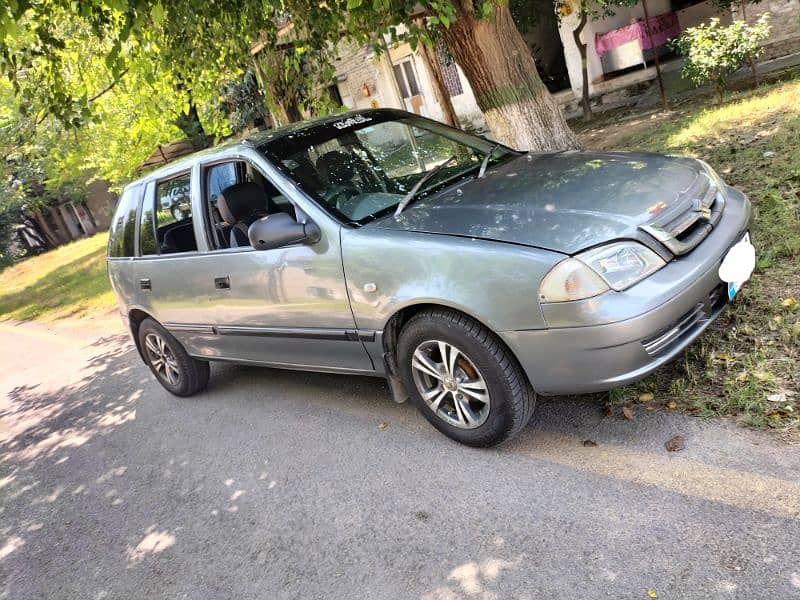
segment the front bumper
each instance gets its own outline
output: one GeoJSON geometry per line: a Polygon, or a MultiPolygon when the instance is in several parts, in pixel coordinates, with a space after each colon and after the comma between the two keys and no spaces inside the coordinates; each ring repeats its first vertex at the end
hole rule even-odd
{"type": "Polygon", "coordinates": [[[607,390],[640,380],[677,356],[713,322],[727,304],[727,291],[718,275],[719,265],[730,247],[742,238],[750,225],[750,204],[739,191],[729,190],[738,202],[729,203],[726,213],[706,240],[691,253],[670,263],[652,277],[624,292],[609,292],[596,299],[575,303],[545,306],[544,313],[550,325],[549,329],[499,332],[502,338],[515,354],[537,392],[546,395],[587,393],[607,390]],[[576,322],[593,324],[574,327],[576,322]],[[577,311],[569,316],[568,310],[577,311]]]}

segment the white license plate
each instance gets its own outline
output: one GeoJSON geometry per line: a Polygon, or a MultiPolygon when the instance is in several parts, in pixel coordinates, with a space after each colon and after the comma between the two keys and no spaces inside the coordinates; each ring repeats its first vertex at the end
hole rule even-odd
{"type": "Polygon", "coordinates": [[[741,240],[731,247],[721,263],[719,270],[719,275],[722,280],[727,283],[728,299],[732,301],[746,281],[750,278],[755,266],[755,249],[751,243],[749,232],[743,236],[741,240]]]}

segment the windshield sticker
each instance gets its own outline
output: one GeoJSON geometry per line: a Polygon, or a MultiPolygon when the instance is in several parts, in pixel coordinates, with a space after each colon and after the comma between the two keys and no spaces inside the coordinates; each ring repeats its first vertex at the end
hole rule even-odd
{"type": "Polygon", "coordinates": [[[371,118],[361,115],[358,115],[333,123],[334,127],[341,130],[355,125],[371,122],[372,120],[371,118]]]}

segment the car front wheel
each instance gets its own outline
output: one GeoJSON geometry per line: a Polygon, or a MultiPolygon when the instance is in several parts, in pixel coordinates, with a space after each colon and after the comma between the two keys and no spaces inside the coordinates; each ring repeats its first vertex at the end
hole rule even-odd
{"type": "Polygon", "coordinates": [[[402,329],[398,343],[398,359],[402,377],[413,401],[428,421],[452,439],[471,446],[485,447],[494,445],[517,434],[529,421],[535,406],[535,395],[515,358],[495,335],[479,323],[455,311],[443,309],[421,312],[413,317],[402,329]]]}
{"type": "Polygon", "coordinates": [[[147,318],[141,324],[138,332],[140,348],[147,364],[161,385],[171,393],[178,396],[190,396],[205,388],[209,379],[210,371],[209,362],[195,359],[188,354],[178,340],[173,336],[161,325],[153,319],[147,318]]]}

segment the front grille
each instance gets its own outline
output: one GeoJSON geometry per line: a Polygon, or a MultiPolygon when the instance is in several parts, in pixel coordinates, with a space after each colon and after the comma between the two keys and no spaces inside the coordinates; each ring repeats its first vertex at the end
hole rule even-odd
{"type": "Polygon", "coordinates": [[[721,217],[724,208],[725,200],[723,195],[714,182],[707,175],[702,174],[688,192],[691,202],[676,214],[672,211],[665,211],[665,214],[647,225],[640,226],[641,229],[656,239],[675,255],[682,255],[689,252],[698,245],[711,231],[721,217]]]}
{"type": "Polygon", "coordinates": [[[641,342],[648,355],[655,357],[667,352],[693,332],[697,327],[712,316],[728,300],[724,284],[714,288],[703,301],[699,303],[676,321],[656,334],[645,339],[641,342]]]}

